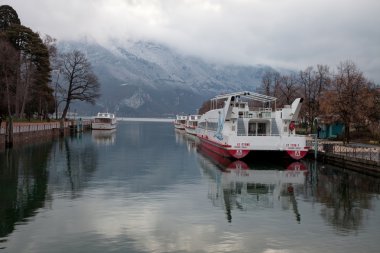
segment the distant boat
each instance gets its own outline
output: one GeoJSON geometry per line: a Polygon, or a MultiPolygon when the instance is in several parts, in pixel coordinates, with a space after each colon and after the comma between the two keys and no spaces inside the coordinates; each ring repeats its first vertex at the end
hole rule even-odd
{"type": "Polygon", "coordinates": [[[95,116],[91,125],[92,129],[97,130],[108,130],[115,129],[117,125],[117,120],[114,114],[110,113],[98,113],[96,117],[95,116]]]}
{"type": "Polygon", "coordinates": [[[249,152],[262,151],[268,151],[285,152],[294,159],[298,160],[304,157],[308,153],[307,137],[303,135],[297,135],[295,132],[295,126],[303,99],[298,97],[292,104],[280,109],[276,109],[276,98],[252,92],[238,92],[229,94],[217,96],[211,100],[213,107],[209,111],[202,115],[198,123],[197,131],[197,135],[200,139],[202,145],[219,154],[226,157],[233,157],[239,159],[245,157],[249,152]]]}
{"type": "Polygon", "coordinates": [[[185,124],[185,129],[186,133],[193,135],[196,135],[196,128],[198,124],[199,118],[200,120],[201,115],[189,115],[185,124]]]}
{"type": "Polygon", "coordinates": [[[181,130],[185,130],[185,125],[188,118],[188,116],[181,115],[177,115],[175,120],[174,123],[174,127],[177,129],[181,130]]]}

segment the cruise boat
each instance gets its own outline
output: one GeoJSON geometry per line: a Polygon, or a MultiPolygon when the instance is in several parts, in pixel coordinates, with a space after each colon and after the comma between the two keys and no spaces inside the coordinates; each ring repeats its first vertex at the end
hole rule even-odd
{"type": "Polygon", "coordinates": [[[251,152],[260,151],[285,152],[293,159],[298,160],[304,157],[308,153],[307,137],[295,134],[295,126],[302,103],[303,99],[298,97],[291,105],[287,105],[280,109],[276,109],[276,98],[252,92],[237,92],[228,94],[217,96],[211,100],[211,109],[202,115],[198,123],[197,133],[202,145],[223,156],[241,159],[251,152]]]}
{"type": "Polygon", "coordinates": [[[91,125],[91,128],[95,130],[108,130],[115,129],[117,125],[117,120],[114,114],[110,113],[98,113],[96,117],[94,117],[94,119],[91,125]]]}
{"type": "Polygon", "coordinates": [[[198,123],[199,120],[201,116],[199,115],[190,115],[187,120],[185,124],[185,129],[186,133],[193,135],[196,135],[196,130],[198,123]]]}
{"type": "Polygon", "coordinates": [[[181,130],[185,130],[186,120],[187,122],[188,116],[182,115],[176,115],[176,120],[175,118],[174,124],[175,128],[181,130]]]}

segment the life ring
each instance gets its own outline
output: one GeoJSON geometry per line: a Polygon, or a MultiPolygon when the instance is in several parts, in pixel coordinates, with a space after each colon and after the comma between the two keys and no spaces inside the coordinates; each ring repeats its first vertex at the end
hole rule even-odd
{"type": "Polygon", "coordinates": [[[295,125],[294,121],[291,121],[289,125],[289,130],[292,131],[295,129],[295,125]]]}

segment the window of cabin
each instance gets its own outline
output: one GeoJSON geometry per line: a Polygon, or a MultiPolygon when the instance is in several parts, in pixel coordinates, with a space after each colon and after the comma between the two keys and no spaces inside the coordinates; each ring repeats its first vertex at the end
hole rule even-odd
{"type": "Polygon", "coordinates": [[[258,123],[257,130],[257,135],[266,135],[266,123],[258,123]]]}

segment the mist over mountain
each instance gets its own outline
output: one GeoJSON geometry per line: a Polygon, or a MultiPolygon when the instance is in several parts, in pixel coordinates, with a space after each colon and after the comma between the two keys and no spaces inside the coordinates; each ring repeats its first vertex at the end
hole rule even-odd
{"type": "Polygon", "coordinates": [[[115,112],[118,117],[172,117],[179,113],[194,114],[204,101],[218,94],[243,90],[255,90],[260,83],[263,73],[271,67],[265,66],[247,66],[225,65],[209,63],[199,58],[183,55],[165,46],[150,42],[139,41],[105,47],[95,43],[77,42],[61,42],[58,46],[61,52],[78,49],[86,53],[101,84],[101,95],[95,106],[80,103],[76,103],[71,106],[71,111],[75,110],[80,115],[93,115],[100,111],[115,112]]]}

